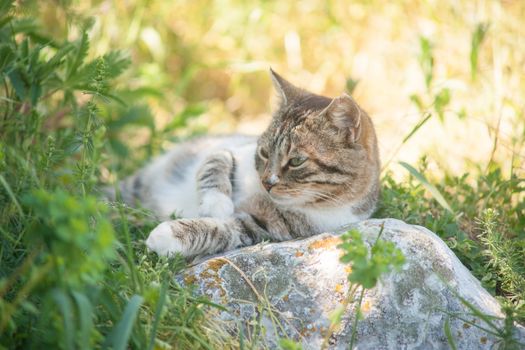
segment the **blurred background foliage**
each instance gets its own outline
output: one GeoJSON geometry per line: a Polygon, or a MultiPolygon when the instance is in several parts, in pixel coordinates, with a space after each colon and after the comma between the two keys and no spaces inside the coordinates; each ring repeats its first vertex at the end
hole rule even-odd
{"type": "Polygon", "coordinates": [[[522,73],[525,66],[525,2],[517,0],[433,1],[398,0],[390,1],[252,1],[230,0],[205,1],[87,0],[0,0],[0,345],[9,348],[209,348],[240,347],[240,342],[219,326],[207,323],[206,311],[222,307],[192,296],[190,287],[182,287],[168,276],[185,266],[180,260],[165,261],[145,251],[142,241],[157,221],[151,213],[97,200],[99,186],[121,179],[181,138],[203,133],[261,133],[270,120],[273,95],[268,70],[270,66],[297,85],[331,97],[349,91],[369,113],[376,124],[383,164],[383,198],[376,217],[395,217],[428,227],[442,237],[491,293],[501,297],[508,320],[525,322],[525,80],[522,73]]]}
{"type": "MultiPolygon", "coordinates": [[[[468,170],[485,168],[492,160],[502,165],[508,175],[513,161],[513,170],[523,172],[525,104],[523,70],[525,63],[523,21],[525,17],[525,4],[521,1],[312,1],[193,1],[74,1],[66,10],[53,1],[39,2],[38,16],[53,38],[62,39],[79,35],[67,26],[71,18],[93,17],[95,22],[89,34],[92,42],[90,55],[99,55],[119,48],[128,53],[133,63],[121,80],[130,98],[136,98],[149,107],[157,131],[170,124],[184,125],[189,114],[203,114],[190,122],[193,131],[260,133],[269,120],[271,87],[267,69],[271,66],[296,84],[314,92],[335,96],[348,89],[373,117],[380,136],[381,155],[385,164],[392,159],[414,162],[423,155],[429,155],[431,170],[459,174],[468,170]],[[428,115],[433,115],[403,147],[399,148],[408,132],[428,115]]],[[[148,123],[142,111],[136,115],[125,115],[137,123],[148,123]]],[[[133,146],[148,142],[147,136],[133,135],[133,146]]]]}

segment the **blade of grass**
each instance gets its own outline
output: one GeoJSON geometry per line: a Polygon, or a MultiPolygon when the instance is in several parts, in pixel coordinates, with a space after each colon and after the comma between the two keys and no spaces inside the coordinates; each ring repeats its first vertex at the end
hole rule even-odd
{"type": "Polygon", "coordinates": [[[16,198],[16,197],[10,186],[2,175],[0,173],[0,182],[3,186],[6,191],[16,207],[21,217],[24,217],[24,213],[21,206],[16,198]]]}
{"type": "Polygon", "coordinates": [[[152,327],[150,334],[150,338],[148,348],[150,350],[154,348],[156,336],[158,325],[160,321],[163,308],[166,300],[167,288],[168,279],[169,277],[164,274],[163,281],[161,287],[158,301],[156,307],[152,327]]]}
{"type": "Polygon", "coordinates": [[[244,338],[244,333],[243,328],[239,322],[237,328],[239,331],[239,348],[240,350],[244,350],[245,349],[244,338]]]}
{"type": "Polygon", "coordinates": [[[404,144],[421,128],[432,116],[432,114],[427,112],[424,116],[412,129],[404,138],[402,142],[402,144],[404,144]]]}
{"type": "Polygon", "coordinates": [[[130,271],[134,288],[135,291],[139,291],[142,293],[144,289],[143,286],[142,281],[139,276],[136,266],[134,262],[136,259],[133,248],[132,243],[131,236],[128,223],[128,219],[124,211],[124,207],[121,202],[121,195],[119,189],[117,185],[116,190],[117,200],[119,200],[118,208],[118,212],[121,218],[122,230],[125,240],[124,245],[125,251],[125,255],[127,262],[128,267],[130,271]]]}
{"type": "MultiPolygon", "coordinates": [[[[499,337],[499,333],[493,331],[487,328],[481,326],[472,321],[471,321],[466,318],[461,316],[461,315],[462,314],[449,312],[448,310],[438,308],[437,310],[442,312],[448,316],[451,317],[458,319],[471,326],[479,329],[487,333],[496,337],[499,337]]],[[[471,316],[473,315],[469,314],[467,314],[471,316]]]]}
{"type": "Polygon", "coordinates": [[[426,112],[423,116],[423,117],[411,130],[403,139],[401,143],[397,146],[396,150],[394,151],[389,159],[382,167],[381,171],[382,171],[387,168],[387,167],[398,153],[399,151],[406,142],[427,122],[432,116],[432,114],[428,112],[426,112]]]}
{"type": "Polygon", "coordinates": [[[419,173],[416,169],[407,163],[403,162],[398,163],[410,172],[409,173],[417,179],[432,195],[441,206],[448,211],[454,215],[454,212],[448,203],[443,196],[436,187],[429,182],[428,181],[423,174],[419,173]]]}
{"type": "Polygon", "coordinates": [[[74,349],[74,337],[75,332],[73,320],[73,312],[70,297],[60,290],[56,289],[52,293],[52,297],[55,302],[59,308],[61,312],[63,320],[64,332],[64,339],[65,345],[67,349],[74,349]]]}
{"type": "Polygon", "coordinates": [[[72,294],[77,306],[79,317],[79,328],[80,332],[79,337],[79,343],[86,347],[90,343],[90,339],[91,333],[93,329],[93,319],[92,321],[93,308],[90,301],[84,294],[73,291],[72,294]]]}
{"type": "Polygon", "coordinates": [[[451,349],[452,350],[457,350],[457,347],[454,340],[450,327],[450,317],[447,317],[444,323],[444,332],[447,339],[447,341],[451,349]]]}
{"type": "Polygon", "coordinates": [[[488,333],[496,336],[501,337],[502,331],[497,325],[492,322],[492,320],[502,320],[498,316],[487,315],[483,313],[459,294],[445,279],[442,275],[436,273],[436,275],[453,295],[457,297],[463,305],[465,305],[472,313],[471,315],[480,319],[492,329],[492,330],[487,329],[478,325],[477,324],[462,317],[461,314],[449,312],[448,310],[442,309],[438,309],[442,312],[448,315],[461,320],[488,333]]]}
{"type": "Polygon", "coordinates": [[[213,350],[213,349],[205,340],[200,337],[194,332],[190,329],[186,327],[180,327],[179,329],[183,332],[185,333],[195,340],[201,345],[205,348],[209,350],[213,350]]]}
{"type": "Polygon", "coordinates": [[[143,299],[140,295],[134,295],[129,301],[122,315],[121,319],[118,323],[113,329],[107,337],[104,346],[106,348],[111,348],[114,350],[125,350],[127,347],[128,341],[140,307],[142,305],[143,299]]]}
{"type": "Polygon", "coordinates": [[[479,318],[484,321],[487,325],[499,334],[501,334],[501,330],[497,325],[493,323],[491,319],[492,317],[483,313],[471,303],[464,298],[458,294],[455,294],[458,298],[466,307],[470,309],[473,315],[479,318]]]}
{"type": "Polygon", "coordinates": [[[354,345],[357,339],[357,327],[361,311],[361,307],[364,295],[365,289],[366,288],[362,288],[359,297],[358,302],[356,306],[356,311],[352,327],[352,332],[350,344],[349,348],[352,349],[354,348],[354,345]]]}
{"type": "MultiPolygon", "coordinates": [[[[227,312],[230,312],[230,310],[224,306],[210,301],[205,299],[200,299],[197,301],[201,304],[205,305],[210,306],[219,310],[227,312]]],[[[195,301],[195,299],[190,298],[190,301],[195,301]]]]}

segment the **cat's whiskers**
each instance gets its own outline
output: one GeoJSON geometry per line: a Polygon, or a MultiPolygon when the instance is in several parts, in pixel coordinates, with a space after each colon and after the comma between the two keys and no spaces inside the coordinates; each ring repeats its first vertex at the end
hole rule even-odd
{"type": "Polygon", "coordinates": [[[316,191],[311,194],[320,199],[323,199],[329,202],[339,205],[343,205],[345,204],[344,201],[343,201],[334,195],[332,194],[321,192],[316,191]]]}
{"type": "Polygon", "coordinates": [[[321,199],[340,205],[344,205],[344,202],[338,198],[331,194],[313,190],[309,189],[299,189],[291,188],[285,190],[288,194],[292,195],[303,194],[309,195],[315,199],[321,199]]]}

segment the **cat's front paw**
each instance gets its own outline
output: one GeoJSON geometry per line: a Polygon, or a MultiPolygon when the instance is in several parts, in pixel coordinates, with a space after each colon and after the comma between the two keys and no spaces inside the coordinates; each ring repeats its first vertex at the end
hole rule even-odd
{"type": "Polygon", "coordinates": [[[145,243],[149,250],[153,251],[159,255],[164,256],[169,256],[178,253],[185,255],[185,250],[181,239],[179,235],[180,228],[176,221],[166,221],[158,225],[149,235],[145,243]]]}
{"type": "Polygon", "coordinates": [[[230,197],[220,192],[216,191],[208,191],[201,197],[201,202],[199,206],[199,217],[210,217],[214,218],[225,219],[232,216],[234,212],[234,205],[230,197]]]}

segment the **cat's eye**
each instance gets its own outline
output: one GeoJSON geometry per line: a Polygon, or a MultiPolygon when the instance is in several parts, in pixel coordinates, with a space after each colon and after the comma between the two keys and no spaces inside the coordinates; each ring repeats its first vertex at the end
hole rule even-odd
{"type": "Polygon", "coordinates": [[[297,167],[303,164],[308,158],[306,157],[294,157],[289,160],[289,165],[292,167],[297,167]]]}
{"type": "Polygon", "coordinates": [[[266,160],[267,158],[268,160],[268,154],[266,150],[261,147],[259,147],[258,153],[261,158],[266,160]]]}

